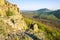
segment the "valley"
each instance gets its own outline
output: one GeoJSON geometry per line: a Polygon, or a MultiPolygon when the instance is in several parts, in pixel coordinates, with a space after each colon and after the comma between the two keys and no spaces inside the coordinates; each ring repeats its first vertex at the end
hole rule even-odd
{"type": "MultiPolygon", "coordinates": [[[[45,9],[41,9],[37,11],[31,11],[21,12],[23,16],[34,20],[42,23],[46,25],[60,29],[60,19],[53,14],[56,13],[58,14],[58,12],[49,10],[50,9],[43,8],[45,9]],[[47,13],[46,11],[47,9],[47,13]],[[42,11],[41,12],[41,10],[42,10],[42,11]]],[[[60,12],[59,10],[59,14],[60,16],[60,12]]]]}

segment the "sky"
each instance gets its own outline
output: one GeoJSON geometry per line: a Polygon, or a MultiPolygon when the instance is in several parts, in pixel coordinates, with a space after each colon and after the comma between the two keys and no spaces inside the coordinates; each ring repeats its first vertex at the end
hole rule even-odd
{"type": "Polygon", "coordinates": [[[60,9],[60,0],[7,0],[10,2],[17,5],[20,9],[21,10],[36,10],[44,8],[49,8],[47,9],[55,10],[60,9]]]}

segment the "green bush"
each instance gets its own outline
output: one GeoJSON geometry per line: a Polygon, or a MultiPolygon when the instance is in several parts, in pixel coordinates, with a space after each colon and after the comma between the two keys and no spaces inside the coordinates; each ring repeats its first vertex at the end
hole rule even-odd
{"type": "Polygon", "coordinates": [[[45,28],[43,24],[42,26],[42,24],[38,22],[37,24],[38,24],[39,29],[43,30],[44,32],[46,28],[45,28]]]}
{"type": "Polygon", "coordinates": [[[25,21],[28,26],[30,26],[33,22],[34,21],[27,18],[24,18],[25,21]]]}
{"type": "Polygon", "coordinates": [[[55,32],[56,36],[56,40],[60,40],[60,32],[58,31],[55,32]]]}
{"type": "Polygon", "coordinates": [[[6,11],[7,16],[12,16],[13,15],[13,11],[12,13],[9,9],[8,11],[6,11]]]}

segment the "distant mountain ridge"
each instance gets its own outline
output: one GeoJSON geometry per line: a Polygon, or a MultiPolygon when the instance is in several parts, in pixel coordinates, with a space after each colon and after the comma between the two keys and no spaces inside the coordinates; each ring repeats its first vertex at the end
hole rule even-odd
{"type": "Polygon", "coordinates": [[[60,10],[56,10],[51,12],[50,13],[54,15],[58,18],[60,19],[60,10]]]}
{"type": "Polygon", "coordinates": [[[37,10],[33,11],[29,11],[23,12],[21,13],[28,14],[33,14],[33,16],[35,16],[41,17],[41,15],[44,19],[46,16],[46,18],[50,16],[51,15],[55,17],[60,19],[60,10],[52,10],[45,8],[37,10]],[[35,15],[35,14],[36,14],[37,15],[35,15]]]}
{"type": "Polygon", "coordinates": [[[42,8],[44,9],[40,9],[36,11],[45,12],[49,12],[53,10],[51,10],[46,8],[42,8]]]}

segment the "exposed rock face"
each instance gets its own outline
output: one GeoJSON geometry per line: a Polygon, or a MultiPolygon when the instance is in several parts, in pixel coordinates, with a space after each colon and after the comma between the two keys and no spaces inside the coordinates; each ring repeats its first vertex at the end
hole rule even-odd
{"type": "Polygon", "coordinates": [[[38,30],[38,26],[35,22],[33,26],[34,27],[34,31],[37,32],[38,30]]]}
{"type": "Polygon", "coordinates": [[[30,26],[31,29],[35,31],[33,32],[38,32],[38,27],[37,23],[32,23],[30,26]]]}
{"type": "Polygon", "coordinates": [[[0,0],[0,5],[4,5],[5,4],[5,0],[0,0]]]}
{"type": "Polygon", "coordinates": [[[0,27],[2,30],[1,29],[2,32],[1,31],[0,33],[4,32],[5,30],[6,32],[4,33],[10,33],[19,31],[23,31],[26,30],[27,26],[26,23],[25,23],[23,18],[19,11],[19,8],[15,5],[10,3],[5,0],[0,0],[0,27]]]}

